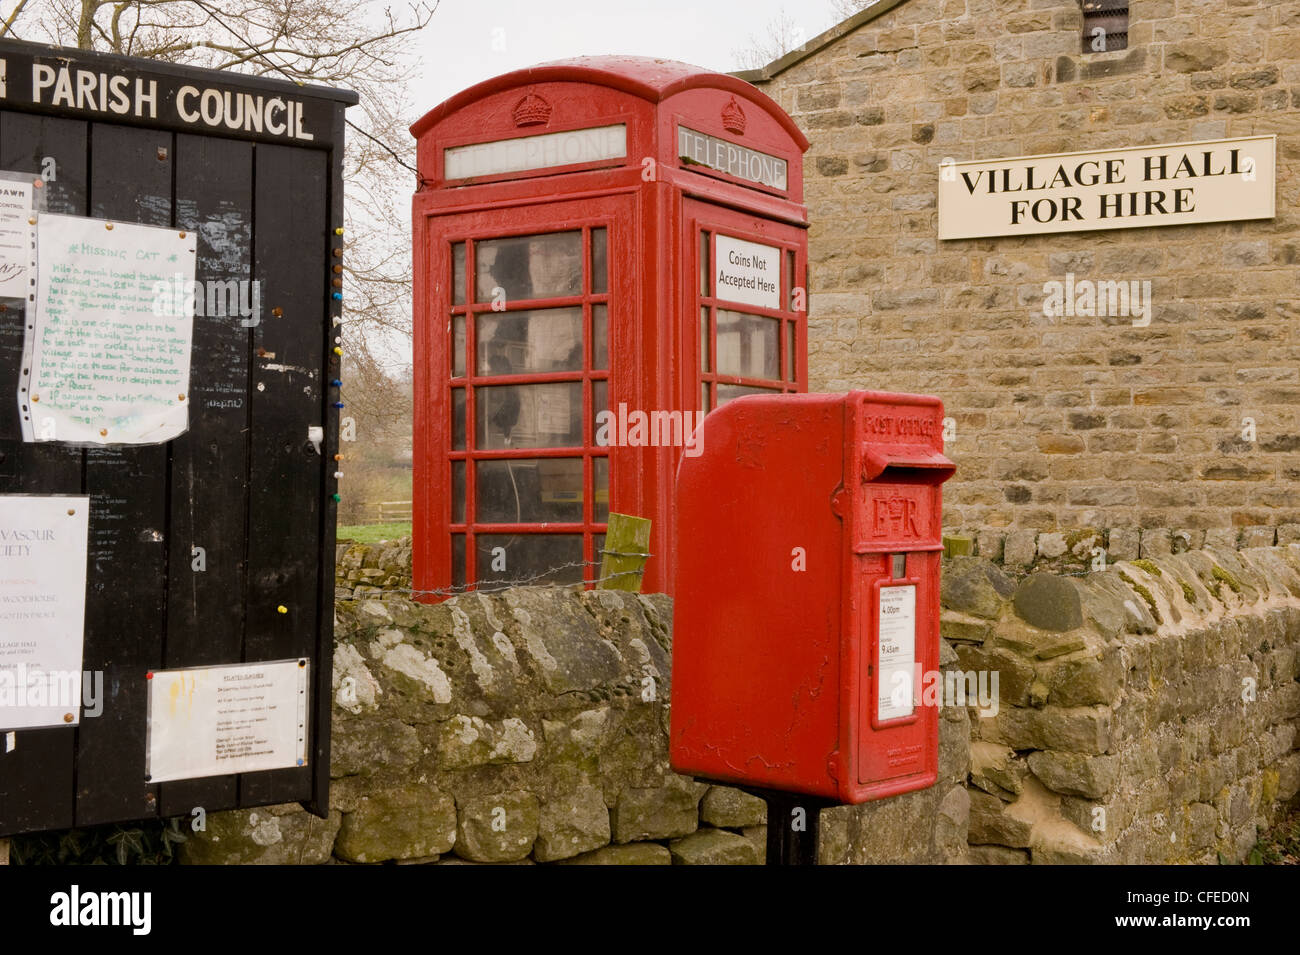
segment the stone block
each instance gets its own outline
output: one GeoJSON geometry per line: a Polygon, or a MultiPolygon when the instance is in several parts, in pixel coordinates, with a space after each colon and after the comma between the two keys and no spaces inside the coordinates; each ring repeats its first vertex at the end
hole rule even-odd
{"type": "Polygon", "coordinates": [[[1013,601],[1016,614],[1032,626],[1045,630],[1061,632],[1081,627],[1083,621],[1081,598],[1078,588],[1072,580],[1047,573],[1035,573],[1020,584],[1015,591],[1013,601]]]}
{"type": "Polygon", "coordinates": [[[1047,751],[1029,753],[1028,764],[1031,771],[1048,789],[1061,794],[1099,799],[1104,797],[1115,789],[1119,776],[1119,759],[1114,756],[1103,756],[1047,751]]]}
{"type": "Polygon", "coordinates": [[[1003,565],[1008,568],[1015,569],[1023,569],[1028,567],[1034,562],[1037,552],[1037,532],[1031,529],[1016,529],[1007,534],[1004,544],[1003,565]]]}
{"type": "Polygon", "coordinates": [[[708,787],[680,777],[673,777],[665,785],[657,787],[628,787],[619,795],[613,816],[613,835],[615,843],[623,843],[685,836],[696,830],[699,823],[699,802],[708,787]]]}
{"type": "Polygon", "coordinates": [[[295,803],[278,806],[210,813],[205,819],[205,831],[195,832],[185,825],[187,839],[177,848],[177,857],[182,865],[319,865],[329,860],[341,822],[341,815],[336,811],[330,813],[328,819],[322,820],[304,810],[295,803]]]}
{"type": "Polygon", "coordinates": [[[1144,559],[1170,555],[1172,551],[1172,538],[1171,531],[1167,528],[1146,528],[1141,531],[1140,544],[1140,557],[1144,559]]]}
{"type": "Polygon", "coordinates": [[[736,829],[764,825],[766,820],[766,804],[762,799],[731,787],[712,786],[702,799],[700,816],[702,822],[715,827],[736,829]]]}
{"type": "Polygon", "coordinates": [[[449,794],[423,786],[413,785],[406,788],[378,792],[359,798],[355,809],[345,814],[335,845],[335,854],[348,861],[366,863],[431,856],[447,852],[457,841],[456,810],[455,803],[449,794]]]}
{"type": "Polygon", "coordinates": [[[454,852],[461,858],[479,862],[502,862],[521,860],[529,855],[539,834],[540,810],[538,797],[530,792],[516,790],[487,795],[466,801],[460,808],[454,852]]]}
{"type": "Polygon", "coordinates": [[[1241,548],[1264,547],[1270,547],[1274,545],[1276,537],[1276,533],[1273,527],[1267,526],[1248,526],[1241,530],[1240,544],[1241,548]]]}
{"type": "Polygon", "coordinates": [[[742,835],[719,829],[703,829],[669,843],[673,865],[759,865],[758,855],[752,842],[742,835]]]}
{"type": "Polygon", "coordinates": [[[533,850],[534,857],[540,862],[554,861],[579,855],[606,845],[611,839],[610,814],[601,790],[593,786],[584,786],[575,790],[559,793],[542,803],[539,814],[538,837],[533,850]]]}
{"type": "Polygon", "coordinates": [[[566,865],[616,865],[620,866],[643,865],[668,865],[673,862],[669,849],[656,843],[634,843],[626,845],[611,845],[568,859],[562,860],[557,864],[566,865]]]}
{"type": "Polygon", "coordinates": [[[1008,598],[1013,594],[1015,585],[1002,570],[988,560],[972,557],[959,557],[944,562],[940,584],[940,602],[942,607],[977,617],[995,620],[1000,616],[1008,598]]]}

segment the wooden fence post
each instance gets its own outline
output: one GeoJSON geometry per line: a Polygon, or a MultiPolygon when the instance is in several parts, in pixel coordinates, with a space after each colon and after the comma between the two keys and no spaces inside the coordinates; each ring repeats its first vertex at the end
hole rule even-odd
{"type": "Polygon", "coordinates": [[[597,588],[640,592],[642,579],[650,541],[651,520],[610,512],[608,522],[597,588]]]}

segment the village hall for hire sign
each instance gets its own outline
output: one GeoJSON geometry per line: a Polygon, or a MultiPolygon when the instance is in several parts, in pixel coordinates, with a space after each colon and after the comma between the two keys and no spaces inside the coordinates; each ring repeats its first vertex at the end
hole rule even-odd
{"type": "Polygon", "coordinates": [[[939,239],[945,240],[1174,225],[1273,218],[1275,211],[1275,135],[1002,159],[941,163],[938,188],[939,239]]]}

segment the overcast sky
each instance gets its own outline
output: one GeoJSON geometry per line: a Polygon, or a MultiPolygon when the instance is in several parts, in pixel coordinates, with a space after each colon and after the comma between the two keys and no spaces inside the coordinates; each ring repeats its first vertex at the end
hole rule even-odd
{"type": "Polygon", "coordinates": [[[771,23],[784,16],[809,40],[835,23],[830,0],[548,0],[442,0],[420,43],[424,73],[414,85],[417,116],[459,91],[491,76],[546,61],[582,55],[622,53],[675,59],[724,72],[739,68],[737,53],[771,32],[771,23]]]}

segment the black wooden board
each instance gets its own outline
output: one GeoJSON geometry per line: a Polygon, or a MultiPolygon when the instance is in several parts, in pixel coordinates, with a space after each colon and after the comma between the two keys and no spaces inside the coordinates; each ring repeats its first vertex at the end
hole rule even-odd
{"type": "Polygon", "coordinates": [[[53,174],[44,187],[47,211],[163,226],[197,234],[197,281],[259,281],[261,316],[205,313],[194,318],[188,432],[163,445],[86,448],[22,441],[17,400],[26,309],[21,299],[0,300],[0,494],[88,494],[92,499],[83,668],[104,672],[104,713],[73,727],[15,731],[11,748],[0,729],[0,835],[294,801],[322,815],[327,810],[335,504],[333,499],[338,420],[333,318],[342,307],[330,297],[334,247],[341,246],[343,113],[355,94],[132,60],[0,41],[13,95],[0,103],[0,170],[53,174]],[[309,765],[298,769],[151,784],[145,779],[146,679],[149,669],[303,658],[313,667],[309,765]],[[176,91],[191,85],[299,98],[309,137],[286,138],[183,123],[174,115],[112,117],[91,103],[84,110],[35,102],[13,80],[34,64],[59,64],[158,82],[161,102],[173,109],[176,91]],[[318,452],[307,438],[311,426],[324,427],[325,441],[318,452]]]}

